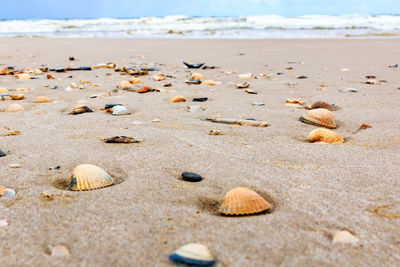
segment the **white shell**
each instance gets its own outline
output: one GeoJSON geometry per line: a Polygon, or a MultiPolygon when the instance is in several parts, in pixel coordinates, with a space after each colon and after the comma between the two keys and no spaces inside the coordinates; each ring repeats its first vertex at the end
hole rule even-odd
{"type": "Polygon", "coordinates": [[[176,261],[190,265],[189,262],[190,263],[194,266],[196,262],[196,261],[201,262],[206,266],[212,266],[214,263],[214,259],[211,253],[208,248],[204,245],[200,244],[193,243],[189,244],[188,244],[181,247],[172,254],[171,253],[170,260],[175,263],[176,263],[176,261]]]}
{"type": "Polygon", "coordinates": [[[117,116],[122,115],[126,115],[130,114],[129,109],[124,106],[114,106],[112,109],[112,115],[116,115],[117,116]]]}
{"type": "Polygon", "coordinates": [[[11,197],[15,195],[16,194],[14,190],[10,188],[6,188],[4,194],[0,197],[11,197]]]}
{"type": "Polygon", "coordinates": [[[351,244],[355,244],[360,241],[359,240],[359,239],[350,233],[351,232],[345,231],[338,231],[340,232],[336,232],[333,238],[332,242],[334,243],[351,244]]]}

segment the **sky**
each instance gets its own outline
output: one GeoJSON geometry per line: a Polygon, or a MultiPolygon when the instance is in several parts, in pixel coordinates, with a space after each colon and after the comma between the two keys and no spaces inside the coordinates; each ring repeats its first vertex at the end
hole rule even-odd
{"type": "Polygon", "coordinates": [[[357,13],[377,15],[380,14],[400,14],[400,0],[139,0],[27,0],[0,0],[1,5],[0,12],[0,19],[52,19],[75,18],[99,18],[103,17],[124,18],[144,17],[155,16],[159,17],[171,15],[206,16],[236,16],[259,15],[273,15],[293,16],[314,14],[331,15],[335,15],[357,13]]]}

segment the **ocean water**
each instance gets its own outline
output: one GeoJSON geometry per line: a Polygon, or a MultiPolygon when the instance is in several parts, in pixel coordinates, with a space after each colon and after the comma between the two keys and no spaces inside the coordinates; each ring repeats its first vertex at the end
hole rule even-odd
{"type": "Polygon", "coordinates": [[[97,19],[36,20],[6,20],[0,21],[0,37],[15,36],[48,37],[95,37],[118,38],[231,38],[246,39],[253,38],[257,39],[270,38],[372,38],[376,37],[395,38],[400,38],[400,15],[380,15],[376,16],[357,14],[339,16],[311,15],[292,17],[273,15],[233,17],[193,17],[183,16],[149,17],[126,19],[103,18],[97,19]]]}

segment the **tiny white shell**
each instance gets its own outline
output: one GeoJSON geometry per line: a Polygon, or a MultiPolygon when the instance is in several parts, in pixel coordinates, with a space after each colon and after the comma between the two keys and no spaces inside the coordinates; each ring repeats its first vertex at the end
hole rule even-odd
{"type": "Polygon", "coordinates": [[[112,115],[120,116],[121,115],[126,115],[130,114],[129,109],[124,106],[114,106],[112,109],[112,115]]]}

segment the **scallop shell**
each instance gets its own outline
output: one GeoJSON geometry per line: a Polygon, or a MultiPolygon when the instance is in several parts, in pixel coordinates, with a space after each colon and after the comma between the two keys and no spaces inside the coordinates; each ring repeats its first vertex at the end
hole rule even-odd
{"type": "Polygon", "coordinates": [[[21,112],[25,111],[24,107],[18,104],[11,104],[10,107],[9,105],[5,111],[6,112],[14,113],[17,112],[21,112]]]}
{"type": "Polygon", "coordinates": [[[342,137],[340,135],[333,131],[328,129],[322,128],[317,128],[310,132],[310,134],[308,136],[308,141],[310,142],[314,142],[333,143],[343,143],[344,141],[342,137]]]}
{"type": "Polygon", "coordinates": [[[311,107],[311,109],[324,108],[330,111],[334,111],[338,109],[335,106],[323,101],[318,101],[314,103],[313,103],[311,107]]]}
{"type": "Polygon", "coordinates": [[[233,189],[226,193],[224,200],[219,209],[219,212],[225,215],[247,215],[259,213],[263,212],[270,209],[271,205],[263,198],[257,193],[247,188],[242,187],[238,187],[233,189]]]}
{"type": "Polygon", "coordinates": [[[192,80],[197,79],[201,80],[205,78],[201,73],[192,73],[191,78],[192,80]]]}
{"type": "Polygon", "coordinates": [[[34,103],[44,103],[51,102],[51,101],[48,97],[44,96],[38,96],[34,101],[34,103]]]}
{"type": "Polygon", "coordinates": [[[181,247],[169,256],[169,260],[174,263],[178,265],[193,266],[212,266],[216,263],[211,253],[205,245],[192,243],[181,247]]]}
{"type": "Polygon", "coordinates": [[[182,96],[176,96],[171,98],[167,101],[170,102],[175,103],[182,102],[186,102],[186,98],[182,96]]]}
{"type": "Polygon", "coordinates": [[[336,128],[336,124],[332,112],[324,108],[317,108],[319,109],[314,109],[307,112],[305,115],[301,116],[300,121],[310,124],[324,127],[333,129],[336,128]]]}
{"type": "Polygon", "coordinates": [[[97,189],[109,186],[113,184],[113,178],[109,174],[99,167],[89,164],[80,164],[73,170],[71,180],[69,185],[69,189],[74,191],[78,191],[89,190],[97,189]]]}
{"type": "Polygon", "coordinates": [[[128,109],[124,106],[121,106],[117,105],[119,106],[114,106],[112,109],[112,115],[118,116],[123,115],[129,115],[130,113],[128,109]]]}
{"type": "Polygon", "coordinates": [[[14,95],[8,95],[10,96],[12,100],[20,100],[24,99],[25,95],[23,94],[18,94],[14,95]]]}

